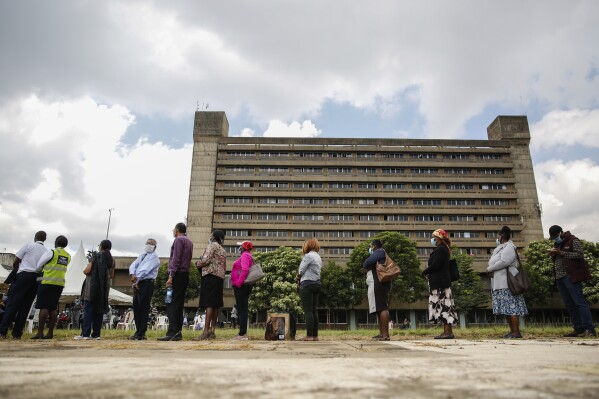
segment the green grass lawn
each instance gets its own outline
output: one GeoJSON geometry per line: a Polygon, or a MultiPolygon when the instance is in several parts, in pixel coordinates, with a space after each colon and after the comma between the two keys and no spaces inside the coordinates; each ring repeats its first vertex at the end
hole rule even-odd
{"type": "MultiPolygon", "coordinates": [[[[481,327],[462,329],[454,328],[454,333],[457,339],[479,340],[484,339],[498,339],[508,332],[507,324],[494,327],[479,328],[481,327]]],[[[370,340],[372,336],[377,335],[379,330],[369,329],[361,329],[353,331],[331,330],[322,329],[318,332],[320,340],[370,340]]],[[[567,327],[531,327],[523,329],[522,333],[525,339],[558,338],[572,329],[567,327]]],[[[424,328],[412,330],[405,330],[393,329],[392,334],[392,340],[399,340],[429,339],[443,331],[439,328],[424,328]]],[[[116,330],[106,330],[102,329],[102,339],[117,340],[126,340],[134,331],[116,330]]],[[[80,330],[55,330],[55,340],[71,340],[75,336],[80,334],[80,330]]],[[[227,340],[233,338],[239,330],[229,328],[216,329],[217,340],[227,340]]],[[[264,329],[250,328],[248,334],[252,340],[264,339],[264,329]]],[[[159,331],[149,330],[146,334],[149,340],[164,336],[166,331],[159,331]]],[[[183,334],[185,340],[189,340],[200,335],[202,331],[193,331],[186,329],[183,334]]],[[[305,336],[305,331],[300,330],[296,333],[298,338],[305,336]]],[[[24,334],[22,339],[27,339],[32,335],[24,334]]]]}

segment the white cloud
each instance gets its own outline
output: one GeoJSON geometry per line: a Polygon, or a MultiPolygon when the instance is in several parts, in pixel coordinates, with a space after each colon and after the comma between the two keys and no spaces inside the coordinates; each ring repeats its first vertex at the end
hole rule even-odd
{"type": "Polygon", "coordinates": [[[544,116],[541,120],[531,125],[532,139],[531,146],[536,149],[545,148],[549,149],[562,146],[571,147],[578,145],[582,145],[588,147],[599,148],[599,109],[577,109],[573,110],[558,110],[550,112],[544,116]]]}
{"type": "Polygon", "coordinates": [[[300,124],[299,122],[295,121],[289,124],[286,124],[278,120],[272,120],[263,135],[265,137],[316,137],[321,133],[310,120],[306,120],[300,124]]]}
{"type": "Polygon", "coordinates": [[[249,128],[244,128],[239,135],[239,137],[254,137],[255,135],[255,131],[249,128]]]}
{"type": "Polygon", "coordinates": [[[543,206],[543,216],[544,236],[548,235],[547,231],[550,226],[556,224],[571,232],[580,238],[599,243],[599,231],[596,224],[599,219],[599,209],[596,202],[599,197],[599,165],[594,161],[587,159],[568,162],[560,160],[552,160],[535,165],[534,169],[539,193],[539,199],[543,206]]]}
{"type": "Polygon", "coordinates": [[[178,221],[183,221],[186,214],[191,161],[191,144],[180,149],[171,149],[160,143],[151,144],[143,140],[130,147],[123,147],[120,140],[134,119],[127,109],[117,105],[109,106],[98,104],[89,97],[66,101],[46,103],[34,96],[0,109],[0,139],[3,144],[0,149],[0,249],[14,251],[33,236],[35,231],[42,229],[47,231],[50,245],[57,234],[66,234],[73,249],[82,240],[88,249],[105,237],[109,208],[115,208],[112,214],[110,234],[115,254],[139,252],[147,236],[156,236],[160,255],[168,255],[172,228],[178,221]]]}
{"type": "Polygon", "coordinates": [[[2,5],[0,45],[7,54],[20,54],[2,61],[0,75],[12,77],[0,83],[0,101],[34,92],[52,99],[56,96],[79,97],[90,93],[106,102],[123,105],[136,113],[182,116],[194,110],[197,99],[211,103],[213,109],[224,109],[231,117],[246,111],[254,125],[264,125],[271,120],[291,121],[317,114],[328,99],[368,110],[374,109],[384,117],[403,110],[395,96],[417,86],[414,100],[426,125],[423,130],[428,136],[443,137],[459,136],[466,122],[493,105],[513,113],[525,113],[528,107],[542,107],[544,112],[553,109],[585,109],[598,104],[599,78],[589,78],[589,70],[599,59],[597,14],[599,3],[592,1],[522,2],[517,11],[501,2],[464,1],[458,6],[443,1],[401,2],[380,0],[376,7],[358,2],[347,8],[346,1],[305,1],[299,6],[285,2],[238,3],[233,8],[225,4],[186,2],[99,2],[83,7],[55,7],[49,2],[39,2],[33,15],[25,2],[9,2],[2,5]],[[109,63],[110,68],[97,67],[109,63]]]}

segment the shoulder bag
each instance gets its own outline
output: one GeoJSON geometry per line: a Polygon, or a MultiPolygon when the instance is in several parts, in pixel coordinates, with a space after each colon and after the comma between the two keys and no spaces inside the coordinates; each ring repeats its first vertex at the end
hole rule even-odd
{"type": "Polygon", "coordinates": [[[261,267],[261,264],[259,263],[254,262],[250,267],[248,274],[243,284],[244,285],[252,285],[256,283],[264,277],[265,275],[261,267]]]}
{"type": "Polygon", "coordinates": [[[525,270],[522,265],[519,255],[515,247],[514,248],[518,263],[518,273],[514,276],[509,270],[509,265],[506,270],[508,287],[513,295],[520,295],[524,293],[530,289],[531,285],[529,278],[525,270]]]}
{"type": "Polygon", "coordinates": [[[384,283],[392,280],[399,276],[401,271],[394,261],[386,254],[385,264],[377,263],[376,267],[376,271],[378,279],[381,283],[384,283]]]}

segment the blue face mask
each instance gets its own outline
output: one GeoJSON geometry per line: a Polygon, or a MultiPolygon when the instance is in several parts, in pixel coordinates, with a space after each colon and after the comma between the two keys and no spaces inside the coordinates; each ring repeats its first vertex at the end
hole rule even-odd
{"type": "Polygon", "coordinates": [[[563,239],[559,236],[554,239],[555,243],[559,245],[560,244],[563,242],[563,239]]]}
{"type": "Polygon", "coordinates": [[[437,245],[436,242],[435,238],[431,238],[431,244],[432,246],[436,246],[437,245]]]}
{"type": "Polygon", "coordinates": [[[374,251],[372,247],[369,248],[369,252],[371,255],[374,251]]]}

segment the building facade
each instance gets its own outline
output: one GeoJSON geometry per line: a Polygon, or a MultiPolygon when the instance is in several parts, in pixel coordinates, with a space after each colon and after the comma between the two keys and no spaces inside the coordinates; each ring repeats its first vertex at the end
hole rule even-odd
{"type": "MultiPolygon", "coordinates": [[[[236,257],[237,241],[251,240],[258,251],[270,251],[282,246],[300,248],[307,238],[316,237],[321,244],[323,259],[345,265],[353,248],[381,231],[398,231],[417,242],[420,258],[424,263],[432,250],[430,243],[431,232],[438,228],[446,228],[456,246],[475,257],[475,267],[482,272],[495,243],[496,232],[505,224],[514,231],[514,241],[518,248],[543,237],[537,193],[529,147],[530,135],[526,116],[498,116],[488,128],[489,140],[344,139],[308,138],[250,138],[228,137],[228,122],[224,112],[195,112],[194,145],[188,212],[188,234],[195,243],[207,242],[213,228],[226,231],[226,249],[231,261],[236,257]]],[[[203,247],[196,244],[194,257],[200,257],[203,247]]]]}

